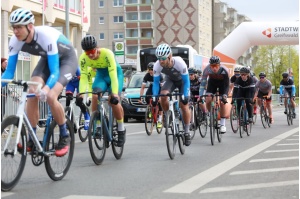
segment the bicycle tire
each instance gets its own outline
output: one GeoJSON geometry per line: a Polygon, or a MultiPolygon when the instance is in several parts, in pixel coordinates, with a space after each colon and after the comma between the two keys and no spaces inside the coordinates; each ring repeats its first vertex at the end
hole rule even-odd
{"type": "Polygon", "coordinates": [[[194,137],[196,132],[196,127],[197,127],[196,122],[196,118],[197,118],[195,110],[194,112],[194,107],[193,109],[191,106],[189,108],[191,112],[192,109],[192,114],[194,114],[194,122],[192,123],[190,123],[190,127],[189,131],[190,129],[190,133],[191,141],[194,137]]]}
{"type": "MultiPolygon", "coordinates": [[[[218,119],[215,119],[215,129],[217,137],[218,142],[221,143],[222,139],[222,135],[224,134],[221,134],[220,130],[220,126],[218,122],[218,119]]],[[[214,118],[218,118],[218,116],[219,108],[216,112],[215,110],[215,114],[214,118]]]]}
{"type": "Polygon", "coordinates": [[[201,137],[204,138],[206,136],[208,127],[208,117],[205,115],[204,119],[203,116],[203,112],[199,106],[198,111],[198,116],[199,132],[201,137]]]}
{"type": "Polygon", "coordinates": [[[153,122],[153,117],[151,109],[151,105],[148,105],[146,109],[145,116],[145,129],[148,136],[150,136],[152,134],[153,130],[154,120],[153,122]]]}
{"type": "MultiPolygon", "coordinates": [[[[27,154],[26,156],[26,147],[24,147],[21,151],[16,153],[16,155],[4,155],[3,148],[6,142],[6,129],[12,125],[15,127],[13,131],[13,134],[17,134],[19,119],[17,116],[13,115],[9,116],[2,121],[1,126],[1,161],[1,190],[5,192],[9,191],[15,187],[19,181],[25,168],[27,154]],[[12,166],[12,164],[16,164],[19,161],[18,166],[12,166]]],[[[24,125],[22,125],[21,130],[20,139],[22,146],[26,146],[26,130],[24,125]]],[[[9,152],[14,152],[15,145],[16,139],[15,141],[16,136],[12,136],[8,145],[8,148],[9,152]]]]}
{"type": "Polygon", "coordinates": [[[90,121],[88,133],[89,148],[92,159],[96,165],[101,165],[105,157],[106,152],[106,148],[105,144],[107,139],[105,133],[103,129],[103,122],[100,121],[100,112],[97,110],[93,112],[91,116],[90,121]],[[101,122],[101,126],[100,124],[101,122]]]}
{"type": "MultiPolygon", "coordinates": [[[[84,114],[80,111],[78,122],[79,125],[78,134],[81,141],[81,142],[85,142],[87,140],[88,136],[88,130],[85,130],[84,127],[85,121],[84,114]]],[[[88,112],[89,116],[90,114],[89,110],[87,106],[85,106],[86,107],[86,111],[88,112]]]]}
{"type": "Polygon", "coordinates": [[[248,123],[247,121],[247,132],[246,130],[247,136],[251,136],[250,135],[252,131],[252,127],[253,123],[248,123]]]}
{"type": "Polygon", "coordinates": [[[112,147],[113,153],[116,159],[121,159],[124,149],[124,144],[122,147],[118,147],[117,144],[118,137],[117,128],[118,128],[117,121],[114,117],[113,119],[113,123],[112,140],[112,147]]]}
{"type": "Polygon", "coordinates": [[[267,126],[267,119],[266,121],[267,116],[265,110],[263,106],[260,107],[260,112],[261,120],[263,127],[266,128],[267,126]]]}
{"type": "Polygon", "coordinates": [[[214,108],[215,107],[211,106],[210,115],[210,125],[209,123],[210,129],[210,136],[211,144],[214,145],[215,137],[215,125],[214,127],[215,122],[214,124],[215,118],[214,119],[215,115],[214,112],[214,108]]]}
{"type": "Polygon", "coordinates": [[[176,151],[176,146],[177,138],[175,134],[175,129],[173,127],[173,118],[171,112],[172,111],[167,111],[165,116],[166,122],[165,130],[166,138],[166,143],[168,152],[170,159],[174,159],[176,151]]]}
{"type": "Polygon", "coordinates": [[[246,132],[247,126],[247,121],[246,117],[247,118],[246,114],[248,114],[247,111],[246,109],[245,111],[245,107],[243,104],[240,109],[240,126],[239,130],[240,134],[240,137],[243,138],[243,134],[246,132]]]}
{"type": "Polygon", "coordinates": [[[288,110],[289,117],[290,123],[290,125],[293,125],[293,110],[292,112],[293,109],[290,103],[288,106],[289,107],[288,110]]]}
{"type": "MultiPolygon", "coordinates": [[[[63,179],[64,177],[67,173],[71,165],[73,157],[74,152],[75,140],[73,126],[72,122],[66,116],[66,127],[69,132],[70,139],[70,143],[69,150],[67,154],[61,157],[58,157],[54,155],[50,156],[46,156],[44,157],[45,161],[45,167],[48,175],[52,180],[57,181],[63,179]]],[[[50,125],[48,135],[46,139],[46,143],[45,152],[54,151],[56,150],[54,149],[57,144],[59,140],[59,127],[56,121],[54,120],[53,120],[50,125]]]]}
{"type": "Polygon", "coordinates": [[[230,122],[233,133],[237,133],[237,132],[239,129],[239,118],[237,112],[236,106],[234,105],[232,105],[230,113],[230,122]]]}
{"type": "Polygon", "coordinates": [[[185,145],[184,142],[185,144],[185,139],[183,138],[184,134],[183,133],[179,133],[177,136],[179,148],[181,154],[183,155],[185,152],[185,145]]]}
{"type": "Polygon", "coordinates": [[[256,122],[257,118],[257,114],[258,113],[254,114],[254,107],[252,104],[252,108],[253,118],[252,116],[253,120],[252,124],[253,126],[256,122]]]}

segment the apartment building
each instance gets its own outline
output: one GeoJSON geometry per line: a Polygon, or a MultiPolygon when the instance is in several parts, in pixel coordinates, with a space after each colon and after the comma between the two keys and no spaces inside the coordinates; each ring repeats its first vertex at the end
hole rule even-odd
{"type": "MultiPolygon", "coordinates": [[[[214,31],[213,44],[213,48],[216,46],[224,39],[239,25],[243,22],[252,21],[247,16],[239,14],[238,11],[227,4],[218,0],[215,0],[214,9],[214,19],[213,17],[214,24],[213,22],[214,28],[213,26],[214,31]]],[[[237,64],[253,66],[253,61],[252,54],[256,51],[258,47],[254,46],[250,48],[240,56],[236,62],[237,64]]]]}
{"type": "Polygon", "coordinates": [[[212,52],[212,31],[211,27],[212,20],[211,16],[212,10],[212,0],[186,0],[182,1],[170,0],[98,0],[91,2],[91,26],[88,32],[97,37],[99,46],[112,49],[114,41],[124,41],[126,46],[125,49],[125,54],[127,58],[136,59],[137,50],[143,48],[154,47],[162,43],[168,43],[173,46],[181,44],[190,45],[204,56],[210,56],[212,52]]]}
{"type": "MultiPolygon", "coordinates": [[[[46,25],[54,27],[65,34],[69,33],[68,36],[70,40],[73,44],[76,49],[79,55],[82,51],[80,42],[83,34],[89,29],[90,21],[90,0],[69,0],[68,4],[69,8],[69,16],[68,14],[69,26],[66,25],[66,4],[65,0],[11,0],[7,1],[2,0],[1,9],[1,57],[8,57],[8,45],[10,38],[13,34],[11,27],[10,29],[9,17],[12,11],[19,8],[25,8],[31,10],[35,17],[35,26],[46,25]],[[69,27],[67,32],[66,28],[69,27]]],[[[18,61],[16,73],[16,78],[19,79],[29,80],[31,74],[39,59],[39,56],[32,56],[27,53],[20,52],[18,57],[18,61]]]]}

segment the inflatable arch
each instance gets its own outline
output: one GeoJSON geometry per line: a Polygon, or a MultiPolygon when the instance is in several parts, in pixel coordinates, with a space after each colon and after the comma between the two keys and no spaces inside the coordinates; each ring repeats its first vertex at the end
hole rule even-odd
{"type": "Polygon", "coordinates": [[[299,22],[243,22],[231,33],[213,49],[213,54],[219,56],[222,62],[232,63],[234,64],[239,57],[248,49],[252,46],[257,45],[299,45],[299,22]]]}

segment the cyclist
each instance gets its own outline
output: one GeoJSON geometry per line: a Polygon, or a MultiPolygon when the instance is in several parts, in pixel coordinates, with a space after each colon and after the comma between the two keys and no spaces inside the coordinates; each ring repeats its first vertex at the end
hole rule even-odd
{"type": "MultiPolygon", "coordinates": [[[[80,73],[80,69],[78,66],[75,76],[74,75],[68,84],[67,83],[66,90],[66,105],[67,107],[70,106],[70,102],[72,101],[74,92],[76,88],[77,93],[78,94],[79,89],[80,73]]],[[[82,100],[82,97],[79,97],[77,94],[75,104],[79,107],[80,107],[81,111],[83,114],[85,119],[84,128],[86,130],[88,130],[89,124],[90,116],[82,100]]]]}
{"type": "MultiPolygon", "coordinates": [[[[69,150],[70,137],[66,127],[66,121],[63,107],[58,100],[58,96],[74,75],[78,66],[75,50],[71,43],[62,33],[51,27],[47,26],[34,26],[35,19],[34,16],[30,10],[19,8],[11,13],[9,20],[14,34],[11,38],[9,44],[9,56],[7,69],[2,76],[3,79],[13,79],[18,59],[19,50],[27,53],[40,56],[40,59],[31,76],[31,81],[38,82],[44,86],[42,88],[38,93],[34,87],[29,87],[29,93],[37,92],[37,97],[27,99],[27,115],[35,133],[39,118],[38,103],[38,98],[42,101],[47,101],[51,109],[54,119],[58,123],[60,131],[60,138],[55,150],[55,156],[64,156],[69,150]]],[[[31,151],[34,144],[30,136],[27,145],[27,151],[31,151]]],[[[18,147],[22,147],[20,144],[18,147]]]]}
{"type": "MultiPolygon", "coordinates": [[[[289,79],[289,74],[286,72],[282,73],[282,75],[283,78],[280,83],[280,96],[287,95],[293,98],[290,98],[293,109],[293,118],[296,118],[295,107],[295,103],[294,99],[296,92],[295,86],[293,81],[290,77],[289,79]]],[[[287,100],[285,97],[284,104],[285,106],[286,107],[287,100]]],[[[285,108],[285,109],[284,113],[287,114],[287,109],[285,108]]]]}
{"type": "MultiPolygon", "coordinates": [[[[154,62],[150,62],[147,66],[148,71],[146,75],[145,75],[143,79],[141,88],[140,92],[140,96],[144,95],[144,90],[146,86],[147,82],[150,82],[150,84],[146,92],[147,97],[145,98],[148,105],[150,103],[150,99],[152,95],[153,76],[153,70],[154,62]]],[[[158,128],[162,128],[162,116],[163,112],[160,103],[158,103],[159,109],[159,117],[157,122],[157,126],[158,128]]],[[[162,83],[163,79],[162,74],[160,78],[161,82],[159,83],[162,83]]],[[[140,99],[140,103],[141,101],[143,99],[140,99]]]]}
{"type": "Polygon", "coordinates": [[[245,101],[248,114],[248,122],[251,123],[253,122],[253,118],[252,120],[253,115],[252,110],[252,106],[251,104],[254,96],[255,90],[255,81],[252,76],[251,78],[250,71],[247,67],[242,67],[239,72],[240,72],[240,77],[238,77],[234,83],[234,87],[233,98],[237,98],[237,107],[238,113],[240,112],[240,108],[242,103],[242,99],[238,99],[241,98],[247,98],[245,101]]]}
{"type": "MultiPolygon", "coordinates": [[[[112,108],[113,114],[117,121],[118,127],[118,138],[117,145],[120,147],[124,145],[125,141],[126,130],[124,126],[124,120],[123,122],[124,114],[123,109],[120,103],[120,95],[122,91],[123,85],[123,75],[122,68],[116,60],[112,51],[106,48],[98,48],[96,38],[91,35],[86,35],[81,42],[82,49],[84,50],[79,59],[81,71],[81,77],[80,84],[79,88],[80,92],[85,92],[87,87],[88,81],[88,66],[92,67],[97,69],[95,79],[92,86],[93,91],[99,92],[111,91],[111,92],[108,98],[109,104],[112,108]]],[[[97,110],[97,95],[92,95],[92,111],[97,110]]]]}
{"type": "Polygon", "coordinates": [[[266,107],[267,107],[270,119],[270,121],[271,125],[274,121],[272,115],[272,109],[271,105],[272,95],[271,97],[272,91],[272,84],[266,77],[266,76],[265,72],[261,72],[259,75],[260,80],[256,83],[255,89],[256,91],[254,95],[254,99],[258,98],[257,99],[257,102],[260,107],[261,105],[261,99],[263,96],[267,96],[266,103],[266,107]]]}
{"type": "MultiPolygon", "coordinates": [[[[178,91],[184,95],[180,99],[180,107],[182,111],[183,116],[183,120],[185,124],[184,131],[185,141],[185,145],[188,146],[191,144],[191,139],[189,131],[190,119],[190,114],[188,102],[189,100],[189,95],[190,83],[188,75],[187,65],[181,57],[173,57],[171,47],[167,44],[160,44],[156,49],[155,53],[158,60],[155,63],[153,68],[154,70],[153,95],[153,100],[152,102],[155,107],[158,101],[157,95],[159,94],[159,88],[160,74],[163,73],[165,74],[164,84],[161,89],[161,94],[165,95],[173,92],[177,88],[180,90],[178,91]]],[[[161,98],[161,105],[165,113],[169,109],[169,105],[168,98],[165,96],[161,98]]]]}
{"type": "MultiPolygon", "coordinates": [[[[240,67],[238,66],[237,65],[234,69],[234,75],[230,78],[229,93],[232,95],[233,94],[234,84],[237,78],[240,77],[240,67]]],[[[232,99],[231,104],[233,104],[233,100],[232,99]]]]}
{"type": "MultiPolygon", "coordinates": [[[[222,134],[226,133],[226,128],[225,124],[226,120],[226,112],[225,105],[227,102],[227,97],[229,89],[229,74],[228,69],[224,66],[220,64],[220,58],[217,56],[212,56],[209,61],[209,65],[207,65],[203,72],[202,81],[200,86],[200,90],[199,92],[200,96],[203,96],[205,87],[207,86],[206,94],[216,94],[217,88],[219,88],[219,95],[221,95],[221,99],[222,103],[220,103],[220,114],[221,118],[220,123],[221,127],[220,128],[220,133],[222,134]]],[[[206,107],[208,111],[209,109],[210,111],[212,98],[207,96],[206,101],[206,107]]]]}
{"type": "MultiPolygon", "coordinates": [[[[254,71],[252,71],[250,66],[247,67],[250,68],[250,75],[253,79],[255,83],[255,85],[258,81],[258,79],[255,74],[254,71]]],[[[253,114],[256,115],[257,113],[257,100],[255,100],[253,107],[253,114]]]]}

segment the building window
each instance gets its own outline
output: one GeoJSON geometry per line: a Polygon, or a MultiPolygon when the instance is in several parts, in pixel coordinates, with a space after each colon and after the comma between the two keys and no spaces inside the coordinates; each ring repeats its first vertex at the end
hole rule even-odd
{"type": "Polygon", "coordinates": [[[114,23],[122,23],[123,21],[123,16],[114,16],[114,23]]]}
{"type": "Polygon", "coordinates": [[[104,17],[99,17],[99,24],[104,24],[104,17]]]}
{"type": "Polygon", "coordinates": [[[126,16],[126,19],[129,21],[134,20],[138,20],[138,13],[136,12],[132,13],[128,13],[126,16]]]}
{"type": "Polygon", "coordinates": [[[138,0],[126,0],[127,4],[137,4],[138,2],[138,0]]]}
{"type": "Polygon", "coordinates": [[[137,54],[138,48],[137,46],[128,46],[127,49],[126,53],[127,51],[127,54],[137,54]]]}
{"type": "Polygon", "coordinates": [[[114,32],[114,40],[121,39],[125,38],[124,37],[124,33],[122,32],[114,32]]]}
{"type": "Polygon", "coordinates": [[[113,0],[113,6],[115,7],[119,7],[123,6],[123,0],[113,0]]]}
{"type": "Polygon", "coordinates": [[[99,8],[103,8],[104,6],[104,0],[99,0],[99,8]]]}
{"type": "Polygon", "coordinates": [[[127,29],[126,32],[126,36],[129,37],[136,37],[134,38],[138,37],[138,30],[136,29],[127,29]]]}
{"type": "Polygon", "coordinates": [[[99,35],[99,39],[102,40],[104,40],[104,33],[100,33],[99,35]]]}
{"type": "Polygon", "coordinates": [[[152,20],[152,16],[151,12],[145,12],[141,13],[141,20],[152,20]]]}

